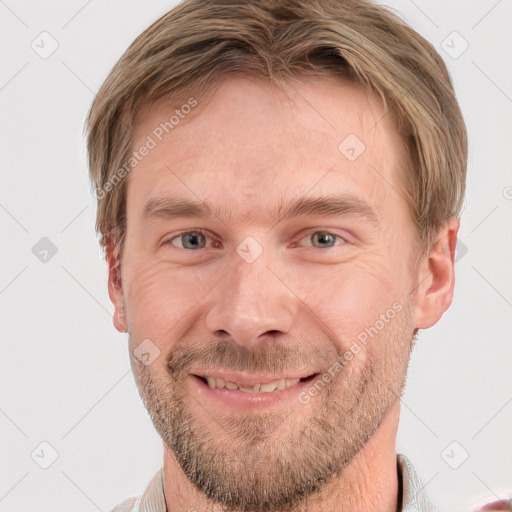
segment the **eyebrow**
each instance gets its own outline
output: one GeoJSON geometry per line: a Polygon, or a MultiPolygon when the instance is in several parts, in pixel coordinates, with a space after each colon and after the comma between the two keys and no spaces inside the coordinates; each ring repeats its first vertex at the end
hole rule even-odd
{"type": "MultiPolygon", "coordinates": [[[[272,214],[272,218],[278,222],[302,216],[319,216],[354,215],[379,228],[380,224],[379,217],[374,209],[365,200],[350,194],[343,194],[334,196],[303,196],[288,203],[281,202],[272,214]]],[[[144,218],[148,219],[155,218],[167,219],[180,218],[199,218],[206,219],[216,217],[223,218],[223,213],[220,209],[212,208],[206,203],[179,198],[165,197],[151,197],[145,205],[144,210],[144,218]]]]}

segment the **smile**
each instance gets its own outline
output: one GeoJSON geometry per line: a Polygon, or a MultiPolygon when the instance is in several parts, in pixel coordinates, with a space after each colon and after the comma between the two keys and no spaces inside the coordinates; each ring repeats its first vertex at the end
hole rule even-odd
{"type": "Polygon", "coordinates": [[[252,393],[263,392],[267,393],[288,388],[298,383],[300,380],[299,378],[293,379],[279,379],[266,384],[258,383],[251,387],[246,387],[239,383],[227,381],[221,378],[206,377],[207,384],[212,388],[224,388],[252,393]]]}
{"type": "Polygon", "coordinates": [[[311,381],[317,377],[318,373],[309,374],[305,373],[299,374],[279,375],[252,374],[244,372],[213,371],[195,372],[190,374],[199,395],[209,402],[217,399],[221,404],[237,408],[251,408],[255,406],[271,405],[297,396],[299,392],[308,387],[311,381]]]}

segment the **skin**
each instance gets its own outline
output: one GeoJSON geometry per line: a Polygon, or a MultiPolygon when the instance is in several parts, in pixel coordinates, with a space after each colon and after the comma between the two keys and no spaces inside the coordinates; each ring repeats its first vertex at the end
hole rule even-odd
{"type": "MultiPolygon", "coordinates": [[[[127,232],[121,262],[116,262],[113,244],[108,246],[109,294],[115,308],[114,325],[121,332],[129,332],[131,364],[140,394],[164,445],[164,484],[167,507],[174,512],[199,511],[396,511],[398,490],[395,446],[402,394],[415,331],[433,326],[452,302],[454,283],[454,253],[459,220],[451,217],[440,230],[438,243],[417,263],[418,235],[399,183],[399,166],[405,164],[405,150],[391,115],[386,115],[377,97],[369,97],[360,86],[336,79],[303,79],[282,90],[255,79],[233,76],[225,80],[209,100],[202,102],[130,172],[127,196],[127,232]],[[210,371],[239,370],[245,375],[287,375],[293,372],[325,374],[361,333],[397,304],[400,309],[326,384],[306,404],[293,397],[268,406],[237,409],[207,398],[191,374],[207,367],[210,371]],[[365,200],[378,215],[378,227],[353,214],[311,215],[276,221],[270,213],[279,205],[303,195],[323,196],[349,193],[365,200]],[[155,193],[204,202],[220,211],[213,218],[143,218],[144,204],[155,193]],[[352,162],[337,149],[348,134],[356,134],[367,148],[352,162]],[[235,250],[248,237],[255,238],[264,252],[249,264],[235,250]],[[133,351],[147,338],[160,353],[150,365],[142,364],[133,351]],[[185,231],[203,229],[205,238],[178,237],[185,231]],[[340,236],[322,238],[319,232],[340,236]]],[[[134,147],[139,147],[156,126],[168,119],[173,110],[163,102],[155,104],[138,123],[134,147]]]]}

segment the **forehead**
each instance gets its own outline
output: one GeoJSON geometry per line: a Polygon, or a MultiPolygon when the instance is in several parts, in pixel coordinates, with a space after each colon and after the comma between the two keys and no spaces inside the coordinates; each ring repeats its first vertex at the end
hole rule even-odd
{"type": "Polygon", "coordinates": [[[193,109],[181,108],[182,104],[155,103],[140,120],[135,131],[133,150],[142,147],[150,138],[155,145],[129,174],[128,206],[142,213],[149,199],[166,193],[208,202],[222,209],[240,209],[238,217],[249,222],[265,216],[263,205],[272,205],[272,210],[286,199],[310,193],[316,196],[337,192],[354,194],[365,199],[382,212],[392,202],[404,202],[399,191],[398,170],[405,160],[405,147],[395,127],[393,117],[386,113],[377,94],[371,97],[361,86],[337,79],[306,79],[285,85],[283,90],[260,80],[232,77],[225,80],[208,101],[198,103],[193,109]]]}

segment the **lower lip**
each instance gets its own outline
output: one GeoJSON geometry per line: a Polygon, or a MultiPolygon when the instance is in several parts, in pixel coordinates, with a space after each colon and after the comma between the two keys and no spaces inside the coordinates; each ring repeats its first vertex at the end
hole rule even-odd
{"type": "Polygon", "coordinates": [[[240,410],[250,410],[255,408],[271,406],[277,404],[282,404],[287,401],[295,400],[299,403],[298,395],[312,385],[317,376],[298,383],[290,387],[280,390],[276,390],[272,392],[247,392],[225,388],[212,388],[200,378],[194,375],[190,375],[199,395],[204,397],[207,402],[215,401],[229,407],[240,410]]]}

